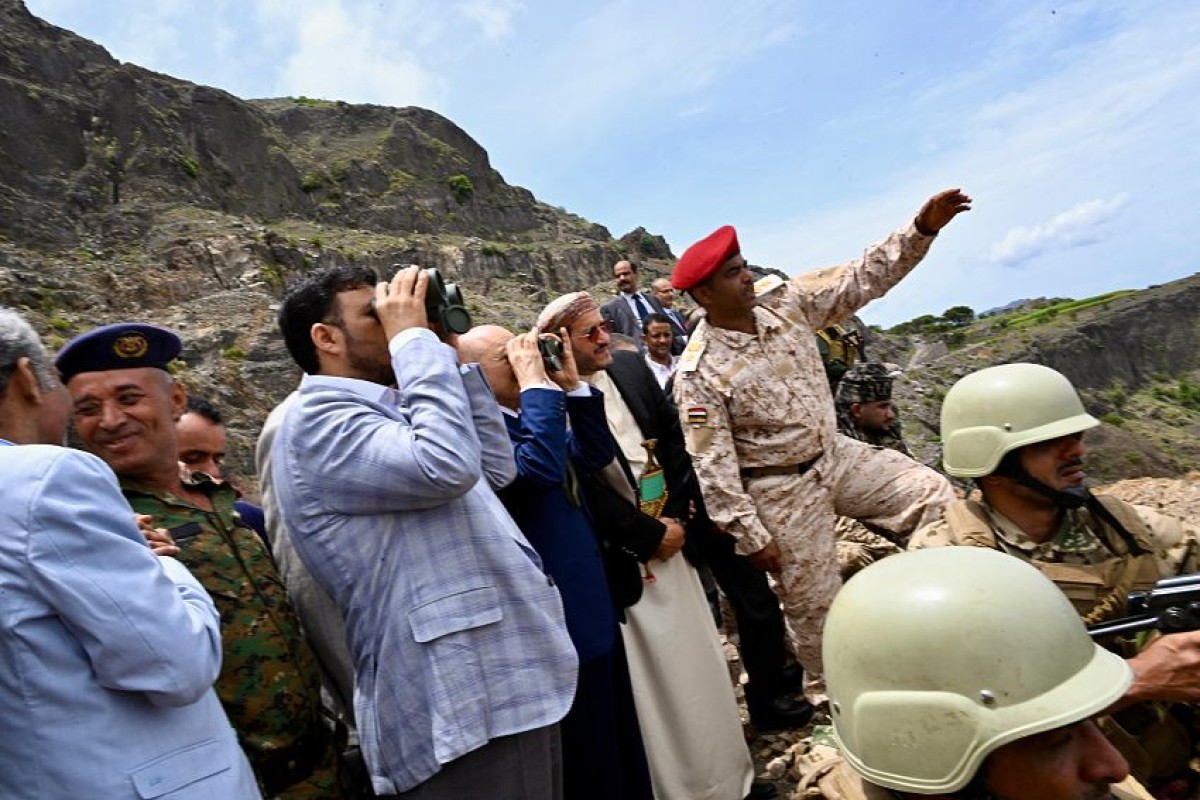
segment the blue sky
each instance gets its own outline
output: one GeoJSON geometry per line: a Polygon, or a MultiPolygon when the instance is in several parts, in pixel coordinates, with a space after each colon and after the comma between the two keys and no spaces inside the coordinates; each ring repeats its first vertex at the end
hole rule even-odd
{"type": "Polygon", "coordinates": [[[748,259],[792,272],[842,262],[905,221],[938,189],[960,186],[975,198],[975,209],[950,225],[918,270],[862,314],[884,326],[963,303],[980,310],[1020,297],[1089,295],[1173,280],[1200,269],[1200,4],[1186,0],[1097,2],[898,0],[819,2],[773,0],[557,2],[525,0],[25,0],[33,13],[104,45],[116,58],[247,97],[299,96],[428,108],[450,117],[483,145],[506,180],[621,234],[639,225],[666,236],[676,253],[723,223],[735,224],[748,259]]]}

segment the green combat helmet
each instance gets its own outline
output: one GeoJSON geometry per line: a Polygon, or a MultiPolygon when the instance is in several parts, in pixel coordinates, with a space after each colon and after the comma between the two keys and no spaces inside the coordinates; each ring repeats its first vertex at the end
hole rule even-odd
{"type": "Polygon", "coordinates": [[[941,412],[941,436],[944,446],[944,466],[947,473],[955,477],[974,478],[992,474],[1006,454],[1024,446],[1080,432],[1099,425],[1098,421],[1086,412],[1073,386],[1064,375],[1048,367],[1030,363],[1014,363],[984,369],[965,376],[951,387],[944,399],[941,412]]]}
{"type": "Polygon", "coordinates": [[[1133,679],[1126,661],[1094,644],[1070,602],[1054,584],[1023,560],[981,547],[946,547],[902,553],[879,561],[858,574],[837,594],[827,617],[822,645],[833,726],[844,757],[866,780],[883,787],[921,794],[955,793],[971,781],[989,753],[1012,741],[1079,722],[1103,710],[1123,695],[1133,679]]]}

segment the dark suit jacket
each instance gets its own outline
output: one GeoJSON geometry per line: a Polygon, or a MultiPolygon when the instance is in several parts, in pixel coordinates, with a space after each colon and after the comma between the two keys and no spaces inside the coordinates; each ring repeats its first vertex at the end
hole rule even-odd
{"type": "Polygon", "coordinates": [[[578,495],[573,498],[569,487],[580,475],[602,468],[612,461],[616,447],[606,423],[602,396],[595,390],[590,397],[569,397],[560,391],[534,388],[520,393],[520,416],[504,415],[514,450],[518,476],[514,482],[498,493],[507,509],[541,557],[547,572],[554,578],[561,593],[568,631],[583,663],[613,651],[616,617],[600,547],[578,495]],[[575,473],[569,474],[568,463],[575,473]]]}
{"type": "MultiPolygon", "coordinates": [[[[640,321],[634,313],[624,295],[617,295],[600,309],[602,317],[610,322],[614,331],[635,339],[640,347],[643,340],[640,321]]],[[[662,313],[663,309],[657,298],[647,292],[639,292],[641,296],[648,304],[652,312],[662,313]]]]}
{"type": "Polygon", "coordinates": [[[673,309],[669,311],[664,308],[662,312],[670,322],[672,333],[672,354],[677,355],[681,354],[686,346],[688,338],[688,333],[686,327],[686,317],[673,309]]]}
{"type": "MultiPolygon", "coordinates": [[[[659,387],[655,378],[638,354],[616,350],[607,371],[638,425],[644,439],[657,439],[656,457],[664,471],[669,497],[662,515],[689,521],[691,505],[702,508],[698,483],[686,450],[675,405],[659,387]]],[[[665,526],[626,502],[600,478],[593,478],[589,483],[589,506],[599,533],[613,541],[626,553],[638,561],[645,562],[653,555],[665,534],[665,526]]],[[[697,554],[690,535],[684,551],[690,562],[696,563],[697,554]]]]}

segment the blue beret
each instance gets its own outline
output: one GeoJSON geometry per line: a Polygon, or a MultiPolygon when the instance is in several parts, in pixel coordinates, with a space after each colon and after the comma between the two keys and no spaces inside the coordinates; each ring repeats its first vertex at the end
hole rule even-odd
{"type": "Polygon", "coordinates": [[[72,339],[58,353],[55,362],[64,383],[79,373],[146,367],[166,370],[168,364],[180,354],[182,347],[181,339],[172,331],[152,325],[140,323],[120,323],[96,328],[72,339]]]}

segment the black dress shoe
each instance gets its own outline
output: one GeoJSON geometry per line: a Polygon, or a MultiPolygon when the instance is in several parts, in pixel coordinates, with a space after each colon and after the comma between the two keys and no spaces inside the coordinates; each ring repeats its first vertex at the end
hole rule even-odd
{"type": "Polygon", "coordinates": [[[776,788],[773,784],[760,780],[754,780],[751,787],[750,792],[746,795],[745,800],[769,800],[776,797],[778,793],[776,788]]]}
{"type": "Polygon", "coordinates": [[[786,696],[780,696],[763,705],[754,707],[750,712],[750,721],[757,730],[762,731],[802,728],[810,722],[814,713],[814,707],[805,700],[799,700],[786,696]]]}

